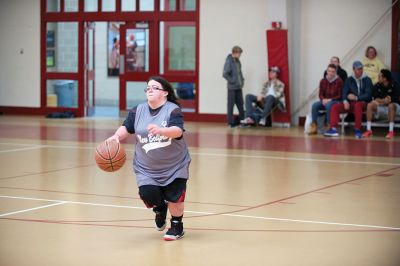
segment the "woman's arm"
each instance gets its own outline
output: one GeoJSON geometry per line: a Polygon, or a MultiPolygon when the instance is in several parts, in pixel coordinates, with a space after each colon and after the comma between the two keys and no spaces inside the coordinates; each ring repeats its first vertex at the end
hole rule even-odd
{"type": "Polygon", "coordinates": [[[157,134],[168,137],[169,138],[178,138],[182,136],[183,132],[184,131],[180,128],[176,126],[166,127],[158,127],[158,126],[154,124],[150,124],[147,128],[148,132],[152,134],[153,135],[157,135],[157,134]]]}
{"type": "Polygon", "coordinates": [[[120,126],[114,134],[114,135],[107,139],[107,141],[111,141],[114,140],[118,142],[125,139],[129,134],[125,126],[120,126]]]}

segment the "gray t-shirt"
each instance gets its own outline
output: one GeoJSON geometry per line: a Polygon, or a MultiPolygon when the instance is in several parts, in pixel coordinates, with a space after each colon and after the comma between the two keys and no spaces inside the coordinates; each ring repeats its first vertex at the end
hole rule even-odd
{"type": "MultiPolygon", "coordinates": [[[[182,137],[175,139],[168,138],[160,135],[150,135],[146,128],[150,124],[155,124],[161,127],[168,127],[176,124],[171,125],[171,113],[174,113],[174,123],[177,121],[177,113],[182,117],[179,107],[175,104],[168,101],[153,114],[147,102],[137,106],[136,111],[132,119],[127,118],[124,123],[127,128],[128,132],[136,134],[137,143],[136,144],[133,165],[136,174],[138,186],[149,185],[166,186],[178,178],[189,179],[189,166],[191,159],[185,140],[182,137]]],[[[177,126],[183,128],[183,119],[177,126]]]]}

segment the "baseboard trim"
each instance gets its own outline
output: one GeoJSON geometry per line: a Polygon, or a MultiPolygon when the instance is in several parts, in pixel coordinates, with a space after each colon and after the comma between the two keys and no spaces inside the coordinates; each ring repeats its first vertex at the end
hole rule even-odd
{"type": "Polygon", "coordinates": [[[305,124],[306,117],[304,116],[299,116],[298,125],[300,126],[304,126],[305,124]]]}
{"type": "Polygon", "coordinates": [[[28,115],[26,116],[33,115],[43,115],[44,113],[42,108],[38,107],[22,107],[0,106],[0,113],[3,115],[28,115]]]}

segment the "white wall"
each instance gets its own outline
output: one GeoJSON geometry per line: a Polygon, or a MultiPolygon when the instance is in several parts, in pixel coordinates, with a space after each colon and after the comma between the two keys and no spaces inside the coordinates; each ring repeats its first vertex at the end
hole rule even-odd
{"type": "MultiPolygon", "coordinates": [[[[296,110],[316,88],[330,57],[336,55],[342,58],[358,41],[390,6],[392,0],[340,0],[334,1],[319,0],[200,0],[200,85],[199,113],[226,114],[226,83],[222,76],[223,64],[233,45],[240,45],[244,50],[241,58],[245,80],[244,93],[253,92],[257,93],[266,77],[267,57],[265,30],[270,27],[271,21],[278,20],[283,21],[283,27],[289,29],[289,54],[292,110],[296,110]]],[[[0,74],[0,106],[40,107],[40,1],[13,0],[15,1],[0,1],[0,74]],[[20,54],[21,47],[25,52],[20,54]]],[[[361,58],[367,45],[374,45],[378,50],[379,56],[385,64],[390,65],[391,45],[391,12],[356,50],[342,66],[351,74],[351,61],[361,58]]],[[[105,23],[96,28],[96,55],[101,56],[96,59],[97,92],[106,91],[109,98],[115,98],[119,81],[106,78],[106,33],[105,23]]],[[[297,123],[297,115],[303,116],[310,112],[310,105],[308,101],[305,106],[292,120],[297,123]]]]}
{"type": "Polygon", "coordinates": [[[40,8],[40,0],[24,1],[26,0],[14,0],[12,1],[0,1],[0,34],[1,38],[0,43],[0,106],[40,107],[40,8]]]}
{"type": "Polygon", "coordinates": [[[267,74],[266,30],[268,26],[267,13],[267,0],[221,0],[217,1],[213,0],[200,0],[200,50],[199,85],[200,89],[199,112],[204,113],[225,114],[227,94],[226,82],[222,76],[223,66],[227,55],[231,52],[231,48],[235,45],[239,45],[244,49],[241,57],[242,69],[245,79],[244,90],[244,94],[251,91],[255,93],[259,91],[267,74]]]}
{"type": "MultiPolygon", "coordinates": [[[[340,0],[336,1],[304,0],[299,3],[293,3],[298,0],[288,0],[293,9],[291,12],[300,12],[300,19],[294,18],[289,27],[292,39],[291,47],[293,52],[291,72],[295,76],[291,83],[292,91],[292,111],[302,104],[317,87],[331,56],[336,55],[342,59],[356,44],[361,38],[375,23],[378,19],[391,5],[391,0],[340,0]]],[[[366,46],[372,45],[377,48],[379,56],[387,66],[390,66],[391,54],[391,12],[374,30],[363,43],[341,63],[348,73],[352,73],[351,65],[354,60],[363,58],[366,46]]],[[[303,116],[310,112],[310,102],[298,113],[303,116]]]]}
{"type": "Polygon", "coordinates": [[[266,0],[267,2],[267,17],[266,15],[268,29],[270,29],[271,25],[271,23],[275,21],[279,21],[282,22],[282,28],[287,28],[287,19],[288,21],[287,12],[287,7],[286,9],[287,4],[287,0],[266,0]]]}
{"type": "MultiPolygon", "coordinates": [[[[316,88],[328,63],[331,56],[336,55],[343,58],[391,5],[391,0],[342,0],[334,1],[322,0],[252,0],[244,2],[239,0],[222,0],[218,1],[202,0],[200,4],[200,103],[200,113],[211,113],[226,114],[226,84],[222,76],[222,69],[225,58],[233,45],[238,44],[245,50],[241,58],[245,80],[244,94],[248,92],[257,92],[266,77],[265,69],[267,65],[265,30],[269,28],[272,21],[282,21],[283,28],[288,28],[289,34],[289,54],[291,98],[292,110],[296,111],[301,104],[305,106],[292,116],[292,122],[297,123],[299,115],[303,116],[310,112],[310,104],[309,97],[316,88]]],[[[349,55],[342,65],[351,74],[351,63],[356,59],[361,59],[367,45],[374,45],[377,49],[380,57],[386,65],[390,66],[391,44],[391,12],[384,19],[355,51],[349,55]]]]}

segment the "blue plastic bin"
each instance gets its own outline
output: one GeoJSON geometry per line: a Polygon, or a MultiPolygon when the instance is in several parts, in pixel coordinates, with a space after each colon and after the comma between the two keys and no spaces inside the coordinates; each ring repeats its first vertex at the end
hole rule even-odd
{"type": "Polygon", "coordinates": [[[58,107],[73,107],[74,105],[74,83],[73,81],[65,80],[60,80],[53,83],[55,92],[57,95],[57,101],[58,107]]]}

